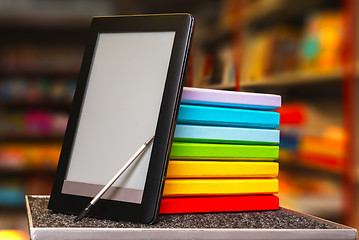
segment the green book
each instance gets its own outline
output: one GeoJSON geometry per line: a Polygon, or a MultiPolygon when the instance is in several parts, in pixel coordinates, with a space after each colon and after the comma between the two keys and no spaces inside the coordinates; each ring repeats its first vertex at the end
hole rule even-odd
{"type": "Polygon", "coordinates": [[[192,159],[192,160],[210,159],[237,160],[273,160],[278,159],[279,153],[279,147],[277,146],[246,145],[228,144],[199,143],[173,142],[170,157],[172,159],[192,159]]]}

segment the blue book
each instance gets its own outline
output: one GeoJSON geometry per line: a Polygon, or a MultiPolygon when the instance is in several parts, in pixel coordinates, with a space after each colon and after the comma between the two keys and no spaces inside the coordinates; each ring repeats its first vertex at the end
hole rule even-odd
{"type": "Polygon", "coordinates": [[[209,126],[193,125],[189,125],[177,124],[174,135],[174,141],[191,142],[225,143],[248,144],[278,144],[279,142],[280,133],[279,130],[269,129],[242,128],[234,127],[209,126]]]}
{"type": "Polygon", "coordinates": [[[279,127],[279,121],[280,117],[279,113],[270,111],[252,110],[244,109],[228,108],[220,107],[202,106],[181,104],[179,110],[178,118],[176,123],[183,124],[200,125],[217,126],[238,127],[261,128],[273,129],[279,127]]]}
{"type": "Polygon", "coordinates": [[[0,191],[0,206],[9,206],[7,207],[14,206],[23,206],[25,202],[24,196],[25,194],[22,190],[18,189],[14,189],[8,188],[10,189],[5,188],[1,188],[0,191]]]}

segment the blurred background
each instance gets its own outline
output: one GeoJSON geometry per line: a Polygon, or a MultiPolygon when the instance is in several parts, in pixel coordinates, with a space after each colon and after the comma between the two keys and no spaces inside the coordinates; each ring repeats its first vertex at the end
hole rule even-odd
{"type": "Polygon", "coordinates": [[[305,0],[301,1],[277,0],[106,0],[99,1],[91,0],[0,0],[0,232],[0,239],[28,239],[24,195],[29,194],[37,195],[50,194],[60,151],[92,16],[123,14],[187,12],[194,14],[196,25],[185,84],[195,87],[282,94],[283,107],[279,110],[281,114],[280,175],[280,206],[289,208],[352,226],[358,227],[358,189],[359,151],[356,146],[359,135],[358,82],[356,38],[359,30],[355,17],[359,11],[359,3],[355,0],[305,0]]]}

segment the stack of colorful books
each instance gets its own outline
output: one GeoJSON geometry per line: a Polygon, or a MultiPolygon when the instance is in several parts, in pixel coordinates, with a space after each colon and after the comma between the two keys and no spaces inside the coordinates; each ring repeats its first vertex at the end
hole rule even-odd
{"type": "Polygon", "coordinates": [[[189,88],[184,88],[173,141],[161,205],[160,213],[228,212],[235,211],[270,210],[279,209],[279,198],[275,195],[278,191],[278,171],[279,167],[277,162],[279,151],[279,130],[275,130],[279,125],[279,113],[273,111],[281,106],[281,97],[276,95],[189,88]]]}

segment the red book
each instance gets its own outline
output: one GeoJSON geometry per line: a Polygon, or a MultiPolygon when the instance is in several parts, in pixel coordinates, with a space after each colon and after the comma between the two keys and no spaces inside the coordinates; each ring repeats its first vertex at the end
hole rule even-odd
{"type": "Polygon", "coordinates": [[[279,198],[274,195],[239,195],[237,196],[215,196],[193,197],[163,198],[161,204],[160,210],[160,214],[183,213],[192,213],[215,212],[225,212],[246,211],[269,210],[279,210],[279,198]]]}
{"type": "Polygon", "coordinates": [[[328,156],[328,155],[312,153],[308,152],[301,152],[299,156],[301,162],[302,162],[309,166],[315,167],[321,169],[327,170],[340,173],[343,171],[343,167],[344,157],[328,156]]]}
{"type": "Polygon", "coordinates": [[[276,112],[280,113],[280,125],[289,125],[300,126],[306,123],[308,117],[307,114],[308,111],[305,105],[298,103],[292,104],[284,105],[279,109],[276,112]]]}

